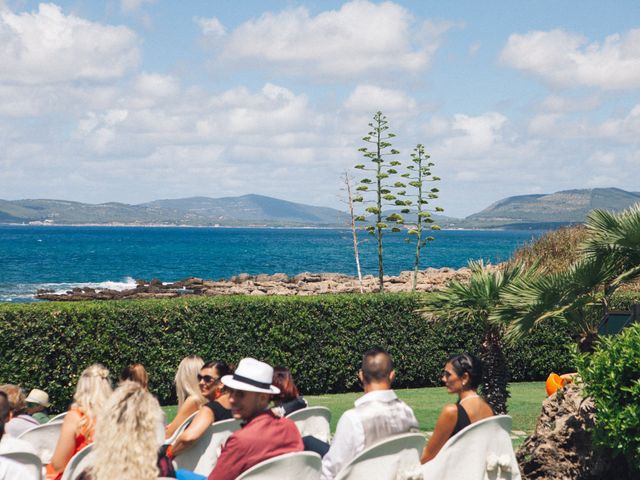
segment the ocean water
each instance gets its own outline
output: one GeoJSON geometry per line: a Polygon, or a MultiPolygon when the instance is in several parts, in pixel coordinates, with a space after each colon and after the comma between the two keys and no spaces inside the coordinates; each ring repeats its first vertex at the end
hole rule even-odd
{"type": "MultiPolygon", "coordinates": [[[[356,271],[350,230],[326,229],[210,228],[11,226],[0,226],[0,302],[30,302],[37,289],[44,288],[62,292],[74,287],[88,286],[121,290],[135,286],[135,279],[158,279],[169,282],[193,276],[208,279],[223,279],[244,272],[252,274],[282,272],[291,275],[303,272],[337,272],[355,275],[356,271]]],[[[541,231],[456,231],[434,231],[436,239],[423,249],[421,267],[462,267],[471,259],[482,259],[495,263],[506,260],[517,247],[541,234],[541,231]]],[[[388,234],[385,238],[385,273],[392,275],[412,269],[415,244],[405,242],[405,234],[388,234]]],[[[360,236],[360,258],[363,274],[377,274],[377,252],[375,239],[363,232],[360,236]]]]}

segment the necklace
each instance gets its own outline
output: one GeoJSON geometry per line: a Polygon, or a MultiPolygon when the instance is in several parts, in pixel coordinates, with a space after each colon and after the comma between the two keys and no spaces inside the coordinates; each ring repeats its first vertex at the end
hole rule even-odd
{"type": "Polygon", "coordinates": [[[476,394],[475,394],[467,396],[463,399],[462,399],[458,402],[461,404],[465,401],[472,398],[476,398],[480,396],[476,394]]]}

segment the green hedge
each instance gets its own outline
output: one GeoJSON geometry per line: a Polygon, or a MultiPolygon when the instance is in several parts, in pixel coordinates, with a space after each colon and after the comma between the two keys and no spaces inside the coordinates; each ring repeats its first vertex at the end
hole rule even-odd
{"type": "MultiPolygon", "coordinates": [[[[449,355],[465,350],[476,351],[481,334],[480,326],[466,322],[428,323],[415,312],[420,296],[404,294],[330,295],[306,297],[212,297],[185,299],[33,304],[0,306],[0,381],[20,384],[26,389],[37,387],[47,389],[57,411],[66,408],[71,398],[78,374],[92,362],[103,362],[115,376],[126,363],[142,362],[150,373],[150,387],[164,404],[176,403],[172,381],[176,367],[184,356],[195,353],[206,359],[223,359],[234,362],[248,355],[291,368],[302,392],[310,394],[355,390],[359,388],[356,376],[362,352],[376,344],[390,349],[397,366],[397,387],[440,386],[440,374],[444,361],[449,355]]],[[[514,380],[543,380],[551,370],[563,372],[573,369],[569,353],[572,343],[565,331],[554,329],[539,329],[507,353],[514,380]]]]}
{"type": "Polygon", "coordinates": [[[640,324],[635,324],[614,336],[601,338],[594,354],[581,356],[578,362],[579,372],[585,384],[586,393],[594,400],[596,411],[596,428],[594,434],[594,443],[616,458],[615,463],[619,465],[622,458],[635,473],[627,478],[639,478],[640,474],[640,324]]]}

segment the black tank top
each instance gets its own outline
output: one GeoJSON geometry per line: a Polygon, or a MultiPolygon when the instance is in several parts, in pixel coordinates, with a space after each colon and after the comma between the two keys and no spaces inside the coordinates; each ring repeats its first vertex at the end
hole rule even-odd
{"type": "Polygon", "coordinates": [[[465,409],[461,406],[459,400],[456,404],[457,408],[457,421],[452,433],[451,436],[452,437],[460,431],[471,424],[471,422],[465,409]]]}
{"type": "Polygon", "coordinates": [[[232,415],[231,410],[224,407],[217,401],[208,402],[205,406],[209,408],[213,411],[214,417],[214,421],[216,422],[233,418],[232,415]]]}

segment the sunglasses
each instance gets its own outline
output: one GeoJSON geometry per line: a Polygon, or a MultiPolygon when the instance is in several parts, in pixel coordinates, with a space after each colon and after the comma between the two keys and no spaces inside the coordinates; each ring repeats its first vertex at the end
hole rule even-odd
{"type": "Polygon", "coordinates": [[[198,374],[197,377],[198,381],[204,381],[205,383],[209,383],[216,382],[220,379],[209,375],[204,375],[198,374]]]}

